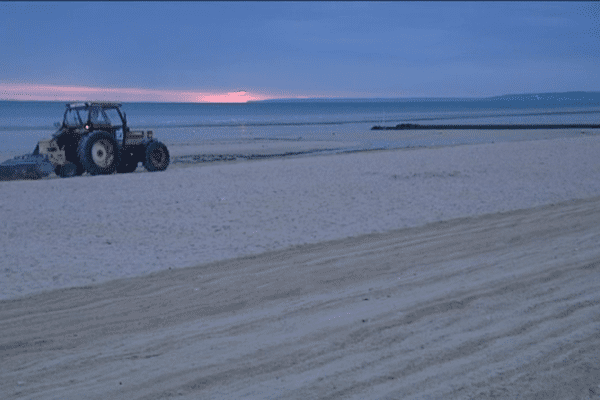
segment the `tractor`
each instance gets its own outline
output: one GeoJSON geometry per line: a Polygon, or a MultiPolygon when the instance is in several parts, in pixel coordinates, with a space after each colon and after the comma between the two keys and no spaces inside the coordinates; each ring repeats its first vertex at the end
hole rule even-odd
{"type": "Polygon", "coordinates": [[[50,139],[40,141],[33,152],[34,156],[45,156],[52,165],[55,173],[62,178],[82,175],[85,171],[92,175],[102,175],[116,173],[130,173],[136,170],[140,161],[147,171],[164,171],[169,165],[170,157],[167,147],[161,142],[154,139],[152,131],[134,131],[128,128],[126,114],[121,112],[121,104],[113,102],[81,102],[67,104],[62,123],[54,124],[59,129],[50,139]]]}

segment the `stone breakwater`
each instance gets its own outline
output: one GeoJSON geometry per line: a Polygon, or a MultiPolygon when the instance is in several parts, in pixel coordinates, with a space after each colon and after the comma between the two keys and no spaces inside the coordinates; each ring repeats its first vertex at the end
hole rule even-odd
{"type": "Polygon", "coordinates": [[[476,129],[489,129],[493,130],[502,129],[585,129],[595,129],[600,128],[600,125],[594,124],[494,124],[454,125],[430,125],[408,124],[399,124],[395,126],[373,126],[371,130],[438,130],[459,129],[463,130],[476,129]]]}

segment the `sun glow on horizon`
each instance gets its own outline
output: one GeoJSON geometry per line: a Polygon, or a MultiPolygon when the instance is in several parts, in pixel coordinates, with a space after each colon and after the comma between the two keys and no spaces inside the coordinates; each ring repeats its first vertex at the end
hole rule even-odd
{"type": "Polygon", "coordinates": [[[129,88],[106,88],[71,86],[24,84],[8,84],[0,83],[0,100],[61,101],[100,101],[147,102],[178,102],[201,103],[244,103],[249,101],[264,100],[272,97],[257,95],[241,90],[241,91],[218,93],[175,90],[160,90],[129,88]]]}

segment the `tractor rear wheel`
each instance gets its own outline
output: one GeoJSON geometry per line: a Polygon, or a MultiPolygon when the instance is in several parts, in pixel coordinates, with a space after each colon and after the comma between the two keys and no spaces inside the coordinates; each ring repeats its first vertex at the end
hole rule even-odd
{"type": "Polygon", "coordinates": [[[88,172],[93,175],[110,174],[114,172],[120,160],[120,155],[119,148],[116,141],[109,133],[101,131],[91,133],[80,141],[78,148],[78,153],[81,163],[88,172]]]}
{"type": "Polygon", "coordinates": [[[158,171],[164,171],[168,166],[170,162],[170,156],[167,148],[162,142],[156,141],[152,141],[147,145],[145,155],[146,155],[144,165],[145,169],[151,172],[158,171]]]}

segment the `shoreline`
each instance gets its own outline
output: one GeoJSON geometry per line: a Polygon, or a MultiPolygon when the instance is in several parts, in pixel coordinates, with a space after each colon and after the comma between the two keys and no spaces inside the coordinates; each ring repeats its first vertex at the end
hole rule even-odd
{"type": "MultiPolygon", "coordinates": [[[[485,129],[458,129],[392,130],[371,130],[367,123],[348,130],[329,129],[316,132],[289,130],[275,127],[272,131],[248,131],[234,133],[240,137],[233,139],[213,139],[199,132],[180,129],[161,131],[154,128],[145,128],[157,132],[157,138],[168,146],[174,166],[179,166],[215,162],[238,162],[242,161],[291,157],[315,156],[323,154],[383,150],[433,148],[490,143],[568,138],[600,135],[600,129],[485,129]]],[[[0,150],[0,163],[17,156],[30,153],[37,142],[51,133],[38,133],[29,137],[18,136],[18,143],[0,150]]]]}
{"type": "Polygon", "coordinates": [[[529,141],[579,138],[583,136],[595,136],[600,135],[600,125],[598,129],[583,131],[567,128],[548,133],[541,132],[538,137],[526,136],[526,129],[522,132],[510,130],[510,136],[494,136],[494,129],[480,130],[481,136],[479,140],[473,138],[472,129],[458,129],[450,133],[443,130],[431,130],[431,136],[401,138],[395,137],[385,137],[361,141],[341,141],[325,140],[319,141],[278,138],[274,139],[258,139],[228,143],[214,143],[207,145],[172,145],[173,150],[172,164],[177,167],[204,164],[255,161],[270,159],[297,158],[302,157],[325,156],[337,154],[368,153],[372,152],[447,148],[450,147],[500,143],[520,141],[525,142],[529,141]]]}

